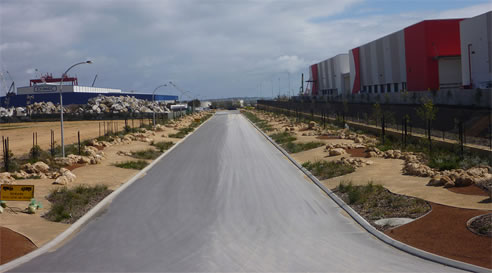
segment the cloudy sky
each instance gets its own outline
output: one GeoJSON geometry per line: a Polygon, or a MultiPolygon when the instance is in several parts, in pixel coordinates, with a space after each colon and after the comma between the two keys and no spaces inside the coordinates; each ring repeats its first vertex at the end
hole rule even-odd
{"type": "MultiPolygon", "coordinates": [[[[214,98],[240,96],[270,96],[273,88],[275,94],[288,92],[290,79],[290,92],[298,92],[300,85],[300,73],[307,73],[308,65],[325,59],[425,19],[471,17],[492,10],[492,0],[252,0],[86,0],[82,1],[60,0],[0,0],[0,69],[8,86],[10,80],[4,71],[8,71],[18,86],[24,86],[41,73],[51,73],[57,77],[73,63],[91,59],[93,64],[79,66],[69,73],[78,77],[80,85],[91,85],[93,78],[97,74],[96,86],[150,92],[158,85],[172,81],[182,88],[201,98],[214,98]]],[[[170,87],[164,87],[161,93],[178,95],[178,91],[170,87]]],[[[5,91],[4,86],[0,86],[0,95],[5,91]]]]}

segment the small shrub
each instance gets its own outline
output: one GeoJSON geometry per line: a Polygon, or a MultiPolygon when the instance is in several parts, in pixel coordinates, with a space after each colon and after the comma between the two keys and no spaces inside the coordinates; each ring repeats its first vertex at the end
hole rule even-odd
{"type": "Polygon", "coordinates": [[[288,132],[281,132],[283,133],[278,133],[270,135],[270,136],[276,143],[281,144],[286,142],[290,142],[296,140],[296,137],[291,134],[288,132]]]}
{"type": "Polygon", "coordinates": [[[61,189],[57,189],[51,192],[47,198],[52,204],[50,211],[43,216],[45,218],[51,221],[69,223],[73,223],[82,216],[101,200],[111,192],[105,185],[87,186],[80,185],[72,189],[69,189],[65,187],[61,189]]]}
{"type": "Polygon", "coordinates": [[[152,146],[156,147],[161,152],[163,152],[167,150],[173,146],[174,144],[174,143],[170,141],[168,142],[161,142],[153,143],[152,146]]]}
{"type": "Polygon", "coordinates": [[[321,142],[313,142],[301,143],[287,142],[283,144],[282,145],[282,146],[287,152],[292,153],[296,153],[307,150],[313,149],[325,145],[321,142]]]}
{"type": "MultiPolygon", "coordinates": [[[[309,170],[312,174],[321,179],[328,179],[334,177],[341,176],[355,171],[354,167],[349,165],[338,162],[332,161],[321,161],[311,162],[309,161],[302,164],[303,167],[309,170]]],[[[351,185],[346,187],[352,187],[351,185]]]]}
{"type": "Polygon", "coordinates": [[[132,157],[139,159],[154,159],[158,157],[162,152],[151,148],[150,149],[138,151],[136,152],[132,152],[132,157]]]}
{"type": "Polygon", "coordinates": [[[31,149],[29,154],[32,159],[38,159],[40,157],[42,150],[40,146],[38,145],[34,145],[31,149]]]}
{"type": "Polygon", "coordinates": [[[130,169],[133,169],[140,170],[146,167],[149,164],[145,161],[143,160],[139,160],[137,161],[127,161],[115,164],[113,165],[120,168],[130,169]]]}

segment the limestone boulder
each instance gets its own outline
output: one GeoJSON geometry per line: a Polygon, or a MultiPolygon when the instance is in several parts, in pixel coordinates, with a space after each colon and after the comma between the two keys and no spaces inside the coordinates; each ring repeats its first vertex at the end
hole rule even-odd
{"type": "Polygon", "coordinates": [[[1,173],[0,174],[0,184],[11,184],[15,183],[15,180],[9,172],[3,172],[1,173]]]}
{"type": "Polygon", "coordinates": [[[37,173],[45,173],[49,172],[50,166],[45,163],[41,161],[35,162],[32,166],[37,173]]]}
{"type": "Polygon", "coordinates": [[[329,150],[329,156],[337,156],[341,155],[346,154],[346,151],[342,148],[336,148],[329,150]]]}

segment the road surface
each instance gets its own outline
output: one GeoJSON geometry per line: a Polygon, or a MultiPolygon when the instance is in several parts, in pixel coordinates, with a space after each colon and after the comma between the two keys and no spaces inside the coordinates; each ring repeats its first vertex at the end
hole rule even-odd
{"type": "Polygon", "coordinates": [[[388,246],[367,233],[351,219],[343,215],[341,209],[312,183],[291,163],[249,124],[247,120],[236,112],[224,112],[218,114],[172,151],[146,174],[117,197],[103,214],[88,224],[71,240],[56,250],[42,255],[14,269],[14,271],[73,272],[87,271],[92,272],[179,272],[304,271],[335,271],[412,272],[425,271],[450,272],[454,269],[415,257],[388,246]]]}

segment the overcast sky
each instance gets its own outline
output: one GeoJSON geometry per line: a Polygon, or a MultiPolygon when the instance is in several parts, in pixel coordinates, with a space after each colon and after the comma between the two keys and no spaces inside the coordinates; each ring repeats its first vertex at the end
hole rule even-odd
{"type": "MultiPolygon", "coordinates": [[[[81,1],[59,0],[0,0],[0,72],[8,71],[18,86],[25,86],[40,73],[50,73],[58,77],[73,63],[90,59],[95,63],[76,67],[70,74],[79,77],[79,85],[91,85],[94,77],[98,73],[95,86],[150,92],[158,85],[172,81],[184,90],[190,91],[201,98],[214,98],[240,96],[271,96],[272,86],[275,94],[289,92],[289,74],[291,81],[291,92],[298,92],[300,85],[300,73],[307,73],[308,66],[395,31],[425,19],[472,17],[492,10],[492,1],[452,0],[299,0],[142,0],[87,0],[81,1]]],[[[163,87],[160,92],[164,94],[179,94],[173,87],[163,87]]],[[[4,93],[4,86],[0,86],[0,95],[4,93]]],[[[11,85],[6,75],[6,84],[11,85]]]]}

